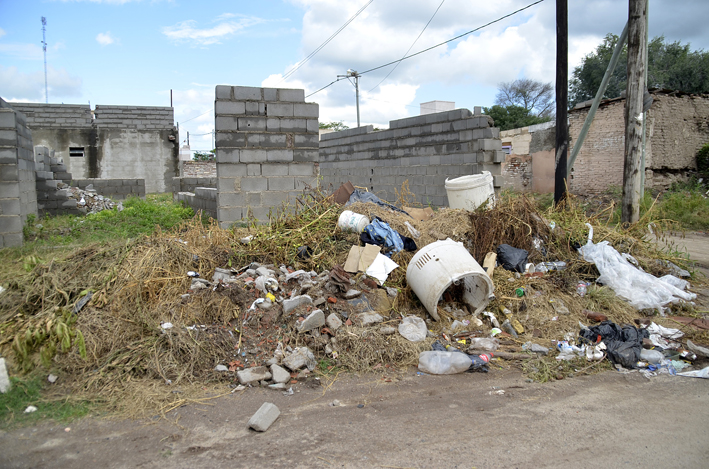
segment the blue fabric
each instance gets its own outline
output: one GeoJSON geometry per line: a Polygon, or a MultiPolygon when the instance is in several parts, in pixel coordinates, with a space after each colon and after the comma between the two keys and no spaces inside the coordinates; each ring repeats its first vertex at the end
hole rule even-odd
{"type": "Polygon", "coordinates": [[[370,224],[365,227],[364,231],[372,240],[377,245],[384,246],[384,253],[387,257],[391,257],[391,255],[404,249],[404,243],[398,232],[390,227],[388,223],[382,221],[376,218],[370,224]]]}

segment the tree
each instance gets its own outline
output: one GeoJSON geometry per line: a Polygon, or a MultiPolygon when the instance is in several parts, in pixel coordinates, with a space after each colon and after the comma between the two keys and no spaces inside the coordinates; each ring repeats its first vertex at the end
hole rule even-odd
{"type": "Polygon", "coordinates": [[[330,129],[336,131],[345,130],[350,128],[341,121],[337,122],[333,121],[331,122],[322,122],[319,124],[319,128],[322,129],[330,129]]]}
{"type": "MultiPolygon", "coordinates": [[[[683,91],[689,93],[709,93],[709,53],[702,50],[690,51],[690,44],[683,45],[678,41],[670,43],[665,42],[664,36],[657,36],[648,43],[648,87],[683,91]]],[[[613,34],[608,34],[594,52],[586,56],[580,65],[574,69],[569,85],[569,105],[572,107],[581,102],[593,99],[599,87],[619,38],[613,34]]],[[[619,97],[626,88],[627,78],[627,44],[621,52],[618,64],[614,70],[603,98],[608,99],[619,97]]]]}
{"type": "Polygon", "coordinates": [[[507,130],[524,127],[545,122],[552,120],[551,116],[542,117],[531,114],[529,110],[520,106],[510,105],[507,106],[495,105],[489,108],[484,106],[483,113],[493,118],[495,127],[497,127],[501,130],[507,130]]]}
{"type": "Polygon", "coordinates": [[[514,106],[524,108],[529,116],[548,117],[553,117],[555,109],[555,103],[554,88],[551,83],[545,83],[529,79],[519,79],[509,82],[503,82],[498,84],[498,92],[496,96],[495,104],[504,107],[514,106]]]}
{"type": "Polygon", "coordinates": [[[193,155],[193,161],[214,161],[215,159],[215,150],[213,150],[209,152],[195,151],[193,155]]]}

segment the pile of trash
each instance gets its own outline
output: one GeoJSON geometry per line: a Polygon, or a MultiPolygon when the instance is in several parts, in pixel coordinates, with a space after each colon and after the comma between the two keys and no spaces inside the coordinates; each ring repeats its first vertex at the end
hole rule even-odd
{"type": "Polygon", "coordinates": [[[77,208],[87,213],[96,213],[105,210],[109,210],[116,208],[122,212],[123,208],[122,202],[115,202],[111,199],[102,195],[99,195],[93,187],[93,184],[89,184],[85,189],[78,188],[61,183],[58,186],[59,189],[68,189],[70,192],[69,198],[77,200],[77,208]]]}
{"type": "MultiPolygon", "coordinates": [[[[93,247],[47,265],[37,265],[22,281],[7,288],[19,302],[2,315],[8,334],[0,340],[0,351],[18,369],[30,370],[48,363],[58,368],[82,392],[130,394],[132,409],[155,407],[155,395],[162,395],[163,410],[177,403],[184,388],[192,383],[215,383],[235,391],[259,385],[291,394],[297,386],[341,370],[392,372],[416,365],[422,375],[493,371],[504,362],[519,363],[534,379],[560,379],[571,374],[602,369],[604,364],[650,373],[701,371],[707,363],[709,333],[690,317],[675,330],[667,325],[670,315],[692,310],[693,296],[686,281],[670,276],[673,259],[650,250],[641,240],[570,211],[540,213],[526,198],[501,198],[489,209],[476,210],[419,208],[381,201],[373,194],[340,189],[329,197],[316,191],[302,195],[297,208],[275,217],[270,225],[224,229],[195,220],[181,227],[179,234],[161,232],[126,246],[93,247]],[[139,381],[152,389],[141,401],[131,389],[139,381]],[[605,242],[594,244],[592,231],[578,221],[591,222],[605,242]],[[58,290],[38,302],[48,278],[58,290]],[[648,314],[659,314],[651,322],[630,326],[648,314]],[[667,290],[657,297],[633,291],[633,287],[656,292],[667,290]],[[633,248],[623,256],[612,246],[633,248]],[[623,274],[615,277],[610,273],[623,268],[623,274]]],[[[83,190],[83,200],[99,198],[83,190]]]]}

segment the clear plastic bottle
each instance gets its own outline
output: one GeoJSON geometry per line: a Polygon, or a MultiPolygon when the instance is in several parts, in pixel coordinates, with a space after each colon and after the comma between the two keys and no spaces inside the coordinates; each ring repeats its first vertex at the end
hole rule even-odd
{"type": "Polygon", "coordinates": [[[545,272],[557,270],[564,270],[566,267],[566,262],[562,261],[556,261],[554,262],[544,262],[540,263],[535,266],[535,272],[545,272]]]}
{"type": "Polygon", "coordinates": [[[439,375],[446,374],[453,374],[465,372],[471,367],[472,361],[470,357],[464,353],[456,352],[428,351],[420,352],[418,367],[420,371],[427,373],[439,375]]]}
{"type": "Polygon", "coordinates": [[[654,364],[658,364],[665,358],[663,353],[657,350],[643,349],[640,354],[640,359],[649,363],[654,364]]]}
{"type": "Polygon", "coordinates": [[[584,297],[587,292],[587,284],[583,282],[579,282],[577,285],[577,287],[576,291],[579,296],[584,297]]]}

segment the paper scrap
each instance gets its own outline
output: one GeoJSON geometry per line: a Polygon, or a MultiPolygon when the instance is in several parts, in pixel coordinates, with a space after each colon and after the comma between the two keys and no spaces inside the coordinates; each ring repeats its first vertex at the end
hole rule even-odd
{"type": "Polygon", "coordinates": [[[372,263],[380,252],[381,247],[379,246],[367,244],[363,247],[354,245],[351,248],[344,266],[344,271],[351,273],[356,273],[359,271],[366,271],[367,269],[372,263]]]}
{"type": "Polygon", "coordinates": [[[396,263],[387,257],[379,253],[366,271],[366,274],[379,280],[380,284],[383,284],[386,280],[390,272],[399,267],[396,263]]]}

